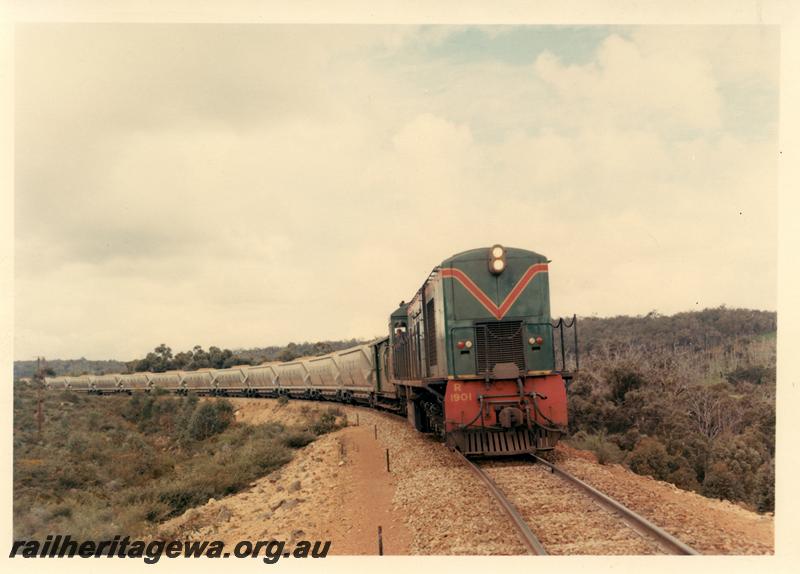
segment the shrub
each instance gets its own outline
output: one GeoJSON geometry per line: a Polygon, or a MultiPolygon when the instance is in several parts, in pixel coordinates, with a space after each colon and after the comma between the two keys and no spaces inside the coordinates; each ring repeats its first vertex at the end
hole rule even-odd
{"type": "Polygon", "coordinates": [[[744,493],[741,483],[731,470],[730,470],[725,462],[718,461],[712,464],[707,471],[702,486],[702,494],[705,496],[722,499],[737,500],[741,499],[744,493]]]}
{"type": "Polygon", "coordinates": [[[120,509],[115,521],[119,526],[121,532],[136,532],[140,530],[143,524],[158,522],[162,517],[166,516],[172,511],[166,504],[153,500],[154,501],[139,502],[125,506],[120,509]]]}
{"type": "Polygon", "coordinates": [[[67,505],[63,504],[53,508],[50,513],[51,518],[60,518],[58,517],[70,518],[72,515],[73,509],[67,505]]]}
{"type": "Polygon", "coordinates": [[[614,408],[613,403],[609,400],[604,392],[605,382],[594,375],[592,371],[587,370],[576,373],[576,377],[567,394],[568,398],[570,429],[576,431],[598,432],[603,429],[609,414],[614,408]]]}
{"type": "Polygon", "coordinates": [[[617,404],[622,404],[628,392],[639,388],[644,384],[644,380],[640,372],[634,367],[625,365],[621,365],[612,369],[608,375],[608,382],[610,389],[610,398],[617,404]]]}
{"type": "Polygon", "coordinates": [[[628,451],[632,451],[636,444],[640,440],[640,435],[638,430],[634,428],[628,430],[624,433],[613,437],[614,442],[623,450],[628,451]]]}
{"type": "Polygon", "coordinates": [[[756,385],[760,385],[769,383],[774,384],[776,380],[776,374],[775,369],[764,365],[757,365],[753,366],[746,366],[737,368],[729,372],[724,376],[729,383],[736,385],[744,382],[748,382],[756,385]]]}
{"type": "Polygon", "coordinates": [[[188,432],[190,437],[195,440],[202,440],[222,432],[233,422],[234,415],[232,406],[230,402],[226,400],[212,402],[204,402],[193,414],[189,422],[188,432]]]}
{"type": "Polygon", "coordinates": [[[79,395],[72,391],[62,391],[59,396],[60,400],[68,402],[75,404],[80,403],[81,400],[79,395]]]}
{"type": "Polygon", "coordinates": [[[608,439],[603,434],[595,435],[580,431],[568,441],[575,448],[593,452],[599,464],[613,464],[620,463],[624,460],[625,456],[617,444],[608,439]]]}
{"type": "Polygon", "coordinates": [[[321,414],[319,418],[312,423],[311,427],[311,431],[318,436],[324,434],[328,433],[338,428],[336,422],[336,416],[330,412],[326,412],[321,414]]]}
{"type": "Polygon", "coordinates": [[[84,433],[73,433],[67,440],[67,448],[71,453],[80,457],[87,449],[89,445],[89,441],[87,437],[84,433]]]}
{"type": "Polygon", "coordinates": [[[277,404],[280,406],[284,406],[288,404],[289,402],[289,397],[285,395],[280,395],[277,400],[277,404]]]}
{"type": "Polygon", "coordinates": [[[241,486],[245,485],[255,478],[266,474],[288,462],[292,458],[292,454],[283,443],[276,440],[261,441],[253,440],[236,454],[236,468],[241,474],[241,486]]]}
{"type": "Polygon", "coordinates": [[[689,465],[686,463],[679,466],[667,476],[667,481],[685,490],[691,490],[696,492],[700,491],[700,485],[698,482],[696,474],[689,465]]]}
{"type": "Polygon", "coordinates": [[[287,433],[283,439],[283,443],[290,448],[301,448],[309,444],[315,440],[314,435],[306,431],[294,431],[287,433]]]}
{"type": "Polygon", "coordinates": [[[670,457],[664,445],[656,439],[651,437],[643,437],[639,441],[631,453],[627,456],[627,463],[633,471],[637,473],[651,476],[660,480],[666,480],[669,473],[669,467],[670,457]]]}
{"type": "Polygon", "coordinates": [[[615,443],[608,441],[602,441],[597,447],[596,453],[597,459],[600,464],[617,464],[623,461],[625,457],[624,453],[621,450],[615,443]]]}
{"type": "Polygon", "coordinates": [[[198,483],[189,483],[180,482],[167,484],[159,491],[157,497],[157,501],[164,505],[168,510],[165,516],[158,516],[163,513],[164,508],[156,508],[148,510],[147,520],[152,521],[165,519],[180,514],[190,507],[197,506],[206,502],[210,497],[211,490],[204,488],[198,483]]]}

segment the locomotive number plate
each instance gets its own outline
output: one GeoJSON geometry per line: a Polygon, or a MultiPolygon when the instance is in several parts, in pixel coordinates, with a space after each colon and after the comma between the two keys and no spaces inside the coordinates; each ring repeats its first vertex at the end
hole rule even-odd
{"type": "Polygon", "coordinates": [[[454,391],[450,393],[450,399],[452,402],[465,401],[471,401],[473,398],[473,392],[462,392],[462,383],[454,383],[453,386],[452,391],[454,391]]]}

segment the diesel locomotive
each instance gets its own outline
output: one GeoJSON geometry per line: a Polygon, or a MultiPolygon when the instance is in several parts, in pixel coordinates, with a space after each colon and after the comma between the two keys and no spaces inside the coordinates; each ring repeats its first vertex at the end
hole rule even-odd
{"type": "Polygon", "coordinates": [[[575,322],[551,321],[547,258],[532,251],[498,245],[458,253],[437,265],[409,302],[404,302],[389,316],[389,336],[339,352],[287,362],[219,369],[46,378],[46,387],[98,393],[150,391],[156,387],[180,394],[302,398],[354,403],[390,410],[404,415],[418,431],[438,434],[450,447],[469,455],[505,455],[544,451],[554,448],[567,426],[566,380],[571,376],[565,367],[564,327],[573,327],[573,361],[577,369],[577,334],[575,322]]]}

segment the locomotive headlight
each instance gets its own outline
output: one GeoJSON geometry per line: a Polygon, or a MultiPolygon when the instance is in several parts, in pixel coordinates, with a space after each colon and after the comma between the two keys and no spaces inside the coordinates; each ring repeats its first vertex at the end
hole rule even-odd
{"type": "Polygon", "coordinates": [[[465,347],[468,349],[470,349],[473,345],[473,344],[471,340],[467,340],[465,343],[465,347]]]}
{"type": "Polygon", "coordinates": [[[528,341],[529,344],[531,345],[535,345],[536,343],[536,339],[534,337],[530,337],[528,341]]]}
{"type": "Polygon", "coordinates": [[[498,275],[504,270],[506,265],[504,248],[500,245],[494,245],[489,252],[490,257],[488,262],[489,266],[489,271],[493,274],[498,275]]]}

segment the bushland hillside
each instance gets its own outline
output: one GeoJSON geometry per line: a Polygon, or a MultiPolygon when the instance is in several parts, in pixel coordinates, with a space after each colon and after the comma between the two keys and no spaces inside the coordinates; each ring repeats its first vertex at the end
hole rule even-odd
{"type": "Polygon", "coordinates": [[[601,462],[621,462],[636,471],[712,497],[737,501],[762,512],[774,510],[775,399],[776,383],[776,313],[722,308],[665,316],[654,313],[639,317],[591,318],[579,319],[580,369],[569,387],[571,444],[594,451],[601,462]]]}

